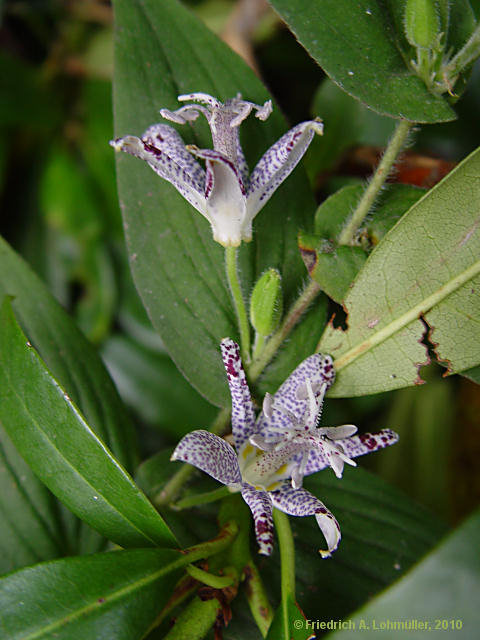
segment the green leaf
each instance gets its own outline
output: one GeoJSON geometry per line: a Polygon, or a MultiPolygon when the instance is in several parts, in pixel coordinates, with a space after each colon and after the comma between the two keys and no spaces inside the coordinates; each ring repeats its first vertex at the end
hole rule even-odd
{"type": "Polygon", "coordinates": [[[332,79],[345,91],[379,113],[416,122],[441,122],[455,119],[455,114],[443,98],[430,93],[424,84],[407,66],[396,44],[396,35],[392,16],[380,0],[358,0],[354,3],[349,0],[324,0],[320,3],[313,3],[309,0],[297,0],[294,4],[287,0],[272,0],[272,5],[291,29],[299,41],[332,79]]]}
{"type": "Polygon", "coordinates": [[[155,509],[93,432],[66,393],[52,376],[22,332],[17,324],[7,297],[0,313],[2,330],[0,337],[0,419],[18,450],[36,474],[58,498],[76,514],[109,539],[124,547],[166,545],[175,544],[175,539],[155,509]]]}
{"type": "MultiPolygon", "coordinates": [[[[423,631],[442,631],[444,636],[449,637],[465,634],[466,637],[474,637],[480,624],[480,614],[478,606],[478,594],[480,587],[480,561],[478,551],[478,541],[480,534],[480,511],[477,512],[443,542],[420,563],[395,584],[352,617],[357,634],[361,630],[360,621],[364,621],[366,628],[371,630],[372,636],[384,638],[401,633],[401,637],[414,639],[424,634],[418,624],[425,621],[429,626],[423,627],[423,631]],[[411,624],[403,630],[399,627],[397,631],[379,631],[388,621],[411,624]]],[[[351,638],[356,634],[346,631],[338,631],[328,636],[337,640],[351,638]]]]}
{"type": "MultiPolygon", "coordinates": [[[[133,430],[128,415],[106,370],[92,346],[79,331],[71,319],[54,299],[45,286],[20,257],[0,237],[0,301],[6,295],[12,296],[16,315],[25,332],[54,376],[79,408],[94,431],[112,451],[118,461],[130,471],[135,467],[137,456],[133,430]]],[[[38,496],[45,491],[44,486],[33,474],[25,472],[16,475],[23,480],[19,484],[20,498],[24,505],[23,514],[18,511],[20,505],[11,503],[5,521],[10,520],[16,523],[17,536],[3,537],[4,549],[8,539],[13,545],[8,554],[16,563],[8,569],[23,565],[14,539],[28,538],[30,533],[29,512],[35,507],[24,502],[25,496],[38,496]]],[[[78,520],[69,512],[56,504],[54,511],[58,514],[53,527],[59,527],[66,546],[72,552],[91,552],[100,550],[104,541],[85,525],[79,526],[78,520]]],[[[25,466],[23,460],[13,447],[8,447],[8,468],[21,469],[25,466]]],[[[2,485],[1,490],[5,496],[9,495],[9,490],[2,485]]],[[[1,435],[2,442],[9,437],[1,435]]],[[[36,559],[48,559],[50,555],[36,559]]]]}
{"type": "Polygon", "coordinates": [[[313,115],[321,117],[325,124],[324,133],[321,139],[313,139],[312,144],[312,150],[308,157],[308,172],[314,177],[320,172],[332,169],[336,166],[347,149],[357,145],[364,145],[385,146],[393,133],[395,126],[395,120],[381,116],[369,109],[346,93],[327,77],[320,85],[314,97],[312,109],[313,115]]]}
{"type": "Polygon", "coordinates": [[[315,234],[299,233],[299,247],[304,261],[310,275],[334,301],[342,303],[372,247],[376,245],[398,220],[423,194],[422,190],[406,185],[391,185],[381,196],[376,204],[374,217],[366,222],[357,234],[362,246],[353,246],[339,245],[338,240],[345,224],[358,202],[364,190],[363,185],[350,185],[341,189],[329,197],[319,206],[315,215],[315,234]]]}
{"type": "Polygon", "coordinates": [[[112,451],[121,464],[131,472],[136,464],[137,457],[133,431],[128,415],[104,366],[93,347],[80,332],[71,319],[54,299],[40,280],[4,240],[0,237],[0,301],[6,295],[13,297],[13,308],[21,326],[55,378],[65,390],[82,412],[90,426],[112,451]]]}
{"type": "Polygon", "coordinates": [[[426,349],[421,343],[425,329],[421,317],[430,329],[429,336],[439,360],[448,364],[450,374],[478,365],[480,361],[480,325],[477,320],[480,309],[480,299],[475,289],[480,285],[480,221],[477,204],[480,194],[480,150],[476,150],[410,209],[371,254],[345,301],[348,327],[346,331],[328,326],[319,344],[319,350],[334,355],[339,375],[329,394],[339,397],[369,394],[419,383],[418,369],[427,359],[426,349]]]}
{"type": "Polygon", "coordinates": [[[34,475],[29,467],[20,456],[1,426],[0,427],[0,574],[31,564],[63,555],[68,551],[68,540],[64,533],[56,499],[34,475]]]}
{"type": "Polygon", "coordinates": [[[177,551],[160,549],[140,549],[128,551],[119,551],[59,560],[30,567],[11,574],[0,580],[0,632],[2,637],[11,640],[35,640],[55,638],[59,640],[82,640],[97,638],[111,638],[117,640],[129,640],[142,637],[170,596],[174,585],[181,575],[182,555],[177,551]]]}
{"type": "Polygon", "coordinates": [[[314,633],[306,627],[306,620],[303,612],[299,609],[298,605],[294,600],[290,593],[286,599],[286,604],[280,605],[275,614],[274,618],[266,636],[266,640],[307,640],[315,637],[314,633]]]}
{"type": "Polygon", "coordinates": [[[478,366],[461,372],[461,376],[462,375],[477,383],[478,384],[480,384],[480,366],[478,366]]]}
{"type": "Polygon", "coordinates": [[[114,335],[105,342],[102,348],[102,356],[125,402],[135,410],[141,417],[164,435],[178,439],[193,429],[210,424],[218,411],[196,393],[182,376],[166,353],[154,353],[126,336],[114,335]]]}
{"type": "MultiPolygon", "coordinates": [[[[322,559],[318,552],[324,543],[323,538],[314,518],[290,518],[295,541],[297,582],[296,597],[307,617],[312,620],[325,620],[342,618],[361,605],[374,594],[396,580],[436,544],[445,530],[445,526],[428,511],[378,477],[362,469],[350,467],[344,471],[342,479],[338,480],[330,468],[305,479],[305,488],[324,502],[338,520],[342,533],[339,549],[328,559],[322,559]]],[[[279,580],[276,551],[271,561],[263,565],[265,584],[273,584],[279,580]]]]}
{"type": "MultiPolygon", "coordinates": [[[[166,182],[153,173],[146,164],[124,154],[118,154],[117,163],[119,191],[134,279],[149,315],[177,366],[192,384],[215,405],[227,405],[229,397],[218,345],[224,336],[239,337],[224,272],[224,251],[213,239],[208,223],[166,182]]],[[[261,103],[268,99],[268,93],[245,63],[176,0],[132,2],[115,0],[116,35],[116,65],[114,95],[116,135],[140,134],[150,125],[161,120],[157,112],[161,107],[178,108],[177,95],[193,91],[206,92],[225,100],[241,92],[246,99],[261,103]]],[[[280,270],[287,306],[296,294],[304,272],[295,242],[297,227],[307,225],[315,204],[305,178],[298,167],[255,219],[255,241],[240,248],[241,270],[244,294],[248,293],[257,277],[270,266],[280,270]]],[[[242,140],[250,167],[287,128],[277,109],[264,124],[251,117],[242,127],[242,140]]],[[[203,119],[199,118],[191,126],[178,128],[186,142],[194,142],[201,147],[211,147],[210,133],[203,119]]]]}

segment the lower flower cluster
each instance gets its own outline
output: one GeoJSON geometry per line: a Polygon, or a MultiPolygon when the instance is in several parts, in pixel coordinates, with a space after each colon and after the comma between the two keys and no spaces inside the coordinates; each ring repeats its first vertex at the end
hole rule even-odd
{"type": "Polygon", "coordinates": [[[266,395],[260,415],[256,419],[253,403],[242,364],[238,345],[228,337],[221,342],[221,349],[232,400],[232,431],[235,449],[223,439],[205,430],[192,431],[182,439],[172,455],[172,459],[187,462],[205,472],[234,491],[239,491],[252,512],[260,554],[270,555],[273,548],[273,507],[293,516],[314,516],[326,540],[327,549],[319,551],[323,557],[329,557],[338,546],[341,536],[339,524],[333,515],[321,501],[302,487],[303,477],[330,466],[339,479],[342,475],[344,464],[356,466],[354,458],[394,444],[398,439],[397,434],[388,429],[372,434],[356,435],[357,428],[353,425],[344,425],[337,427],[318,427],[325,394],[334,381],[335,373],[332,357],[316,353],[302,362],[281,386],[274,396],[266,395]]]}

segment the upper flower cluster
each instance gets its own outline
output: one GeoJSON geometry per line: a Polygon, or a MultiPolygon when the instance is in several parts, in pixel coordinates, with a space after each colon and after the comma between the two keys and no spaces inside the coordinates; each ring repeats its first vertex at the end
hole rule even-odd
{"type": "Polygon", "coordinates": [[[393,431],[386,429],[376,434],[354,435],[357,429],[352,425],[318,428],[324,396],[335,377],[333,362],[330,356],[315,354],[303,361],[282,385],[273,397],[267,394],[262,411],[257,420],[240,357],[238,344],[229,339],[224,339],[221,344],[222,355],[232,399],[232,432],[236,450],[223,439],[207,431],[199,430],[188,434],[179,443],[172,456],[172,460],[182,460],[199,468],[235,491],[241,491],[243,497],[252,511],[260,554],[270,555],[273,547],[273,506],[290,515],[301,516],[314,515],[327,543],[327,550],[319,552],[326,558],[337,548],[341,536],[339,526],[333,515],[322,502],[302,487],[303,477],[331,465],[337,477],[341,477],[344,463],[355,465],[354,458],[395,443],[398,437],[393,431]]]}
{"type": "Polygon", "coordinates": [[[283,136],[263,155],[250,175],[239,137],[239,126],[253,110],[259,120],[266,120],[272,111],[271,100],[261,106],[241,99],[240,95],[223,103],[208,94],[193,93],[177,97],[180,102],[191,101],[202,104],[187,104],[176,110],[161,109],[160,113],[165,118],[177,124],[185,124],[194,120],[201,114],[206,118],[211,130],[213,149],[200,149],[194,145],[185,146],[181,137],[173,127],[163,124],[156,124],[148,128],[140,138],[130,135],[111,141],[111,145],[118,151],[123,151],[145,160],[156,173],[168,181],[210,222],[215,240],[225,246],[238,246],[242,241],[250,241],[252,237],[252,220],[268,200],[276,189],[291,172],[305,153],[315,133],[322,134],[324,125],[318,120],[300,123],[283,136]],[[194,156],[205,161],[205,169],[196,161],[194,156]]]}

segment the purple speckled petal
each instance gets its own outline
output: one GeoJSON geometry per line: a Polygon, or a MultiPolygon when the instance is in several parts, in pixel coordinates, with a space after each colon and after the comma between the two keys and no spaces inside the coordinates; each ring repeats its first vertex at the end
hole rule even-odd
{"type": "Polygon", "coordinates": [[[244,370],[242,365],[239,346],[231,338],[226,338],[221,341],[221,349],[223,362],[226,372],[232,400],[232,431],[236,448],[238,452],[242,445],[248,440],[249,436],[253,434],[255,425],[255,417],[253,405],[244,370]]]}
{"type": "Polygon", "coordinates": [[[278,439],[278,432],[269,432],[269,428],[287,429],[293,425],[290,418],[283,412],[275,408],[275,405],[282,407],[292,413],[300,423],[303,418],[308,405],[308,398],[305,393],[296,393],[299,389],[303,391],[306,379],[310,379],[312,386],[317,392],[324,382],[329,388],[336,378],[332,358],[321,354],[315,354],[305,359],[293,372],[274,395],[272,413],[271,418],[267,419],[263,412],[259,416],[255,431],[264,436],[267,440],[278,439]]]}
{"type": "Polygon", "coordinates": [[[172,455],[171,460],[180,460],[198,468],[211,476],[218,481],[229,486],[241,484],[242,480],[236,453],[228,443],[221,438],[205,430],[197,430],[186,435],[180,442],[172,455]]]}
{"type": "Polygon", "coordinates": [[[116,151],[123,151],[146,161],[157,174],[172,184],[190,204],[194,206],[206,218],[205,178],[205,172],[201,166],[185,148],[182,138],[175,129],[167,125],[157,124],[146,130],[141,139],[135,136],[128,136],[114,140],[110,143],[116,151]]]}
{"type": "MultiPolygon", "coordinates": [[[[395,432],[389,429],[384,429],[375,434],[367,433],[350,437],[340,440],[334,440],[335,445],[340,444],[348,458],[355,458],[367,454],[394,444],[398,441],[399,437],[395,432]]],[[[305,471],[305,476],[319,471],[329,466],[329,462],[324,451],[317,448],[310,451],[308,460],[305,471]]]]}
{"type": "Polygon", "coordinates": [[[301,123],[282,136],[262,157],[251,174],[248,191],[248,216],[251,220],[265,204],[277,188],[297,165],[307,149],[315,133],[323,133],[323,127],[320,121],[309,121],[301,123]]]}
{"type": "Polygon", "coordinates": [[[322,557],[328,557],[335,551],[338,546],[341,536],[340,528],[333,514],[327,509],[323,503],[309,492],[303,489],[293,489],[290,483],[286,482],[280,489],[270,493],[270,496],[275,507],[289,515],[298,516],[306,516],[315,515],[318,524],[326,540],[328,548],[327,550],[320,550],[322,557]]]}
{"type": "Polygon", "coordinates": [[[274,528],[273,523],[272,502],[268,493],[263,491],[257,491],[244,482],[242,490],[242,496],[249,507],[252,513],[254,521],[256,538],[259,546],[259,553],[265,555],[270,555],[273,549],[273,532],[274,528]]]}

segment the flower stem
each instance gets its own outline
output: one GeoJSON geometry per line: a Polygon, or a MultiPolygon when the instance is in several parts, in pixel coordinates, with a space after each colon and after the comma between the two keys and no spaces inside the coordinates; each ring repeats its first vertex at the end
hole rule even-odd
{"type": "Polygon", "coordinates": [[[260,354],[252,363],[248,370],[249,378],[252,382],[256,380],[271,360],[285,339],[289,334],[315,298],[321,291],[320,287],[315,281],[311,280],[289,311],[280,327],[268,340],[264,346],[260,354]]]}
{"type": "Polygon", "coordinates": [[[288,601],[293,599],[295,602],[295,554],[294,541],[288,516],[274,507],[273,513],[274,521],[279,544],[281,572],[281,597],[283,613],[284,618],[283,623],[284,628],[289,638],[289,630],[288,601]]]}
{"type": "Polygon", "coordinates": [[[177,509],[182,509],[209,503],[215,501],[219,500],[230,495],[231,493],[228,487],[225,486],[212,491],[190,495],[180,500],[173,505],[172,508],[177,509]]]}
{"type": "MultiPolygon", "coordinates": [[[[279,328],[268,340],[264,346],[258,358],[254,360],[248,369],[249,379],[253,382],[258,378],[274,356],[283,342],[291,332],[297,323],[321,290],[318,284],[312,280],[308,284],[302,293],[293,305],[279,328]]],[[[170,479],[159,494],[153,497],[152,502],[158,508],[172,503],[184,485],[196,468],[185,463],[170,479]]],[[[223,408],[209,430],[218,435],[223,433],[227,427],[230,416],[230,409],[223,408]]],[[[227,248],[227,255],[230,248],[227,248]]]]}
{"type": "Polygon", "coordinates": [[[373,204],[391,171],[397,157],[405,143],[409,132],[414,123],[405,120],[400,120],[391,139],[386,148],[383,156],[368,186],[364,192],[355,210],[340,235],[339,240],[339,244],[347,245],[351,243],[358,229],[369,212],[373,204]]]}
{"type": "Polygon", "coordinates": [[[226,274],[233,300],[237,318],[240,333],[240,337],[242,360],[247,364],[250,360],[250,329],[248,317],[242,292],[238,272],[237,255],[237,248],[228,246],[225,251],[226,263],[226,274]]]}

